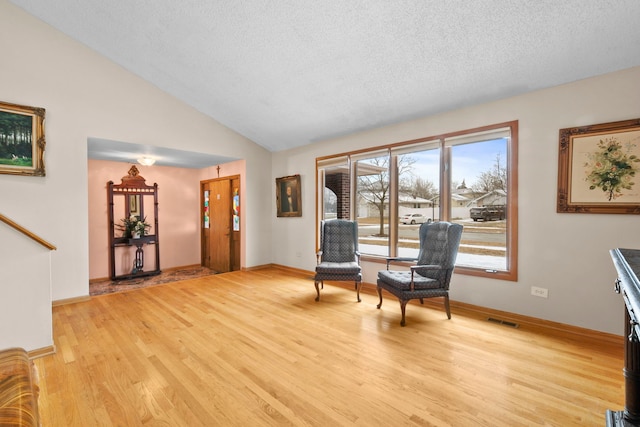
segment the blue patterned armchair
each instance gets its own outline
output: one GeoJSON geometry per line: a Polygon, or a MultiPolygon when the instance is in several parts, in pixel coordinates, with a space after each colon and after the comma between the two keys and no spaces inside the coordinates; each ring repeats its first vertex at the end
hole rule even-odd
{"type": "Polygon", "coordinates": [[[398,298],[400,302],[402,315],[401,326],[405,326],[405,310],[407,302],[413,299],[419,299],[422,304],[424,298],[444,297],[444,304],[448,319],[451,318],[449,302],[449,285],[459,247],[463,226],[447,222],[423,223],[419,229],[420,247],[418,258],[387,258],[387,270],[379,271],[377,282],[377,291],[380,301],[376,308],[380,309],[382,302],[382,290],[384,289],[398,298]],[[412,261],[417,263],[410,267],[410,271],[389,271],[389,263],[395,261],[412,261]]]}
{"type": "Polygon", "coordinates": [[[339,281],[354,280],[357,293],[357,301],[360,302],[360,290],[362,279],[360,263],[360,255],[358,251],[358,230],[356,221],[336,219],[334,220],[322,221],[320,235],[320,249],[317,254],[317,262],[315,280],[315,286],[317,294],[316,301],[320,299],[320,285],[323,289],[324,280],[339,281]]]}

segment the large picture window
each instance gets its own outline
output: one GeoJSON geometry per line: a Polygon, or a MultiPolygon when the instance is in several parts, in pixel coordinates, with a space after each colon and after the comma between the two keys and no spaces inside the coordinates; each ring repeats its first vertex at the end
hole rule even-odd
{"type": "Polygon", "coordinates": [[[359,249],[364,259],[374,260],[389,256],[411,257],[418,254],[418,229],[421,223],[433,221],[449,221],[462,224],[464,229],[456,266],[457,273],[487,276],[517,281],[517,121],[380,147],[376,147],[364,152],[348,153],[317,159],[318,185],[318,218],[326,220],[336,218],[357,219],[359,227],[359,249]]]}

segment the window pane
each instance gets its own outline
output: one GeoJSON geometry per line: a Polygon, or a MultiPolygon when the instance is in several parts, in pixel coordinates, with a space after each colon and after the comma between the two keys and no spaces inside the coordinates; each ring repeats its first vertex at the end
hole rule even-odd
{"type": "Polygon", "coordinates": [[[324,207],[323,218],[324,220],[333,219],[337,219],[337,197],[335,193],[330,188],[325,187],[323,196],[324,198],[323,202],[324,207]]]}
{"type": "Polygon", "coordinates": [[[398,257],[417,257],[419,249],[419,226],[424,222],[439,220],[440,152],[440,148],[432,148],[403,154],[398,156],[398,174],[399,178],[398,199],[398,213],[399,217],[398,236],[398,257]]]}
{"type": "Polygon", "coordinates": [[[350,187],[350,178],[348,163],[346,162],[342,164],[324,168],[324,182],[325,188],[320,191],[324,198],[324,206],[323,219],[350,219],[350,196],[351,192],[350,187]]]}
{"type": "Polygon", "coordinates": [[[359,251],[363,254],[389,256],[389,205],[390,201],[389,186],[389,156],[385,155],[372,158],[355,161],[355,167],[357,179],[356,190],[356,215],[359,225],[359,251]]]}
{"type": "Polygon", "coordinates": [[[507,248],[507,233],[508,229],[507,206],[508,177],[506,165],[508,138],[499,138],[491,140],[455,145],[451,147],[452,164],[451,171],[452,188],[450,217],[453,222],[461,222],[464,226],[462,241],[455,265],[499,271],[508,271],[507,248]]]}

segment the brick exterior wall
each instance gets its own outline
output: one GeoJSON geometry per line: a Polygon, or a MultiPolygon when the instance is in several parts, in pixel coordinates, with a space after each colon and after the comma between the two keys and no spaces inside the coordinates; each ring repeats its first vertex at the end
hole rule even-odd
{"type": "Polygon", "coordinates": [[[337,219],[349,219],[350,204],[349,191],[349,177],[347,173],[334,173],[325,175],[325,185],[335,193],[337,197],[337,219]]]}

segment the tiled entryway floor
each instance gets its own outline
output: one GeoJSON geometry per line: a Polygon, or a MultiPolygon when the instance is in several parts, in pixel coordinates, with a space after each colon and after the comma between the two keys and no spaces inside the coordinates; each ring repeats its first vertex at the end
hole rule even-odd
{"type": "Polygon", "coordinates": [[[90,295],[93,296],[144,288],[144,287],[167,283],[175,281],[183,280],[216,274],[216,272],[208,268],[199,266],[169,270],[158,275],[136,278],[125,280],[112,281],[108,279],[96,281],[90,283],[90,295]]]}

